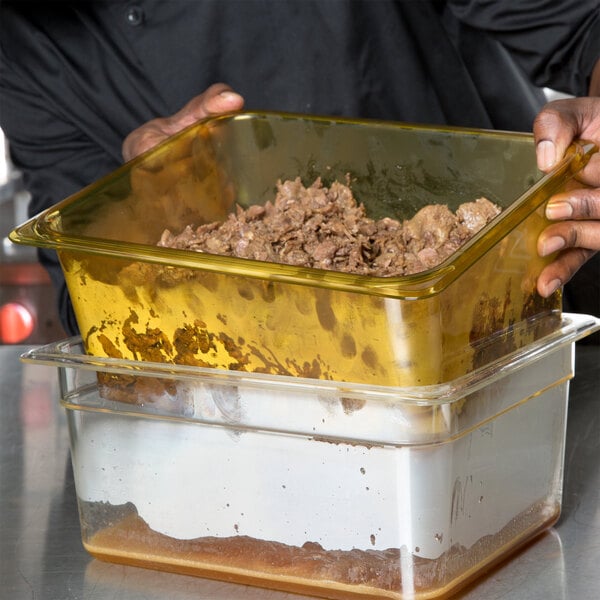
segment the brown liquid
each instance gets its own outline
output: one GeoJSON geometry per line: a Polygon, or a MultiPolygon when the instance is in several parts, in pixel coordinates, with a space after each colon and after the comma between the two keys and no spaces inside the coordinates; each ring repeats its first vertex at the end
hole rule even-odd
{"type": "Polygon", "coordinates": [[[483,537],[469,549],[456,545],[435,560],[409,555],[402,557],[399,549],[373,550],[325,550],[318,544],[310,542],[298,547],[241,536],[225,538],[207,537],[190,540],[179,540],[154,532],[138,515],[132,514],[91,536],[84,544],[89,553],[102,560],[264,587],[340,600],[350,598],[371,599],[382,598],[422,600],[445,597],[461,588],[555,522],[559,515],[559,508],[537,503],[514,519],[496,534],[483,537]]]}

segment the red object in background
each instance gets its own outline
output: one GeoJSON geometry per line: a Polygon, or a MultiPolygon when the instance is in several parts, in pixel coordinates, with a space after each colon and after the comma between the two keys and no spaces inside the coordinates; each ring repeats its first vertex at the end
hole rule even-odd
{"type": "Polygon", "coordinates": [[[9,344],[41,344],[67,337],[59,321],[53,288],[48,274],[38,262],[22,262],[8,263],[0,261],[0,345],[9,344]]]}
{"type": "Polygon", "coordinates": [[[32,313],[26,306],[19,302],[8,302],[0,307],[0,343],[5,344],[17,344],[23,342],[30,337],[34,330],[35,326],[35,317],[32,313]]]}

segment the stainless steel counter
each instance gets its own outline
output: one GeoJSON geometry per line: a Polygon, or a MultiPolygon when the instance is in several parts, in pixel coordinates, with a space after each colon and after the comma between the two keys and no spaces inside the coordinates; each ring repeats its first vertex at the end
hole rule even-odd
{"type": "MultiPolygon", "coordinates": [[[[92,559],[84,550],[81,544],[75,493],[69,455],[66,421],[58,402],[57,372],[55,368],[21,364],[19,357],[26,347],[0,345],[0,599],[5,600],[188,600],[254,600],[298,600],[306,597],[105,563],[92,559]]],[[[578,345],[575,377],[571,385],[566,454],[563,514],[557,525],[457,597],[470,600],[593,600],[600,595],[600,412],[600,347],[578,345]]]]}

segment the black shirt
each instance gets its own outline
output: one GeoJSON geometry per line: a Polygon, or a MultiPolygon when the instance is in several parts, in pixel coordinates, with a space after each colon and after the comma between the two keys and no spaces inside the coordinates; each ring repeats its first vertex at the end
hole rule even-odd
{"type": "MultiPolygon", "coordinates": [[[[86,2],[51,1],[31,2],[4,0],[0,5],[0,125],[9,139],[13,163],[24,172],[26,183],[33,196],[30,213],[35,214],[116,168],[121,162],[121,142],[129,132],[154,117],[172,114],[214,82],[225,81],[246,98],[246,108],[361,117],[515,130],[531,130],[533,119],[544,100],[541,85],[578,95],[586,95],[592,69],[600,54],[600,0],[501,0],[398,1],[384,0],[162,0],[86,2]]],[[[53,253],[43,251],[42,256],[61,292],[61,314],[69,332],[76,332],[62,276],[53,253]]]]}

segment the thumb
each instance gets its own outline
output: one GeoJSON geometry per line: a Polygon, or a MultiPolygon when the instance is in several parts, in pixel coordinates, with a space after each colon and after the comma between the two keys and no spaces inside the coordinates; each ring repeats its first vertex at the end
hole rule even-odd
{"type": "Polygon", "coordinates": [[[231,111],[240,110],[244,104],[244,100],[242,96],[235,92],[226,84],[218,83],[211,86],[203,93],[193,98],[181,109],[176,113],[166,119],[167,123],[167,128],[174,133],[190,125],[199,120],[209,116],[221,114],[231,111]]]}
{"type": "Polygon", "coordinates": [[[550,170],[557,162],[561,160],[570,144],[581,133],[577,117],[568,101],[558,100],[546,105],[536,117],[533,127],[538,169],[545,172],[550,170]]]}

